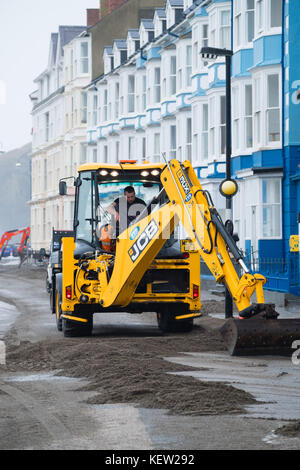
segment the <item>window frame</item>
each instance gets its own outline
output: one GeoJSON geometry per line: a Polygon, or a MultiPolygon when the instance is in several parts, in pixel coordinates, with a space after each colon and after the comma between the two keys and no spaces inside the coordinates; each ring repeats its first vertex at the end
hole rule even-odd
{"type": "Polygon", "coordinates": [[[89,72],[89,65],[90,67],[89,60],[89,41],[84,40],[86,41],[80,41],[80,74],[88,74],[89,72]],[[86,50],[87,55],[83,55],[82,52],[82,46],[85,45],[86,45],[87,51],[86,50]],[[87,64],[87,66],[85,69],[84,64],[87,64]]]}

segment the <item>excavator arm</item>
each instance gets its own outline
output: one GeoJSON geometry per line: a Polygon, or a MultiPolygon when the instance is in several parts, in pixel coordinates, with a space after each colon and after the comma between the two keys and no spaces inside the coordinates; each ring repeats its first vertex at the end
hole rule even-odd
{"type": "Polygon", "coordinates": [[[0,240],[0,260],[1,258],[5,248],[7,247],[9,241],[14,237],[18,235],[22,234],[22,236],[21,241],[17,250],[20,256],[30,236],[30,227],[25,227],[27,228],[13,230],[5,232],[2,236],[0,240]]]}
{"type": "Polygon", "coordinates": [[[265,304],[263,286],[267,279],[259,273],[250,273],[232,235],[223,223],[214,205],[208,192],[203,189],[189,161],[182,163],[174,159],[167,164],[161,174],[162,189],[160,196],[166,194],[170,202],[154,208],[150,215],[142,214],[137,221],[118,237],[113,271],[110,278],[103,277],[103,282],[107,282],[101,301],[103,307],[116,306],[126,307],[132,299],[139,283],[147,269],[177,225],[181,222],[195,247],[218,283],[223,283],[228,289],[239,312],[238,318],[232,318],[226,321],[222,328],[221,333],[231,355],[254,354],[290,354],[293,342],[300,339],[300,319],[279,320],[273,304],[265,304]],[[255,292],[256,303],[251,301],[255,292]]]}
{"type": "Polygon", "coordinates": [[[123,307],[129,304],[142,277],[155,257],[180,221],[218,283],[225,283],[230,292],[239,312],[246,310],[251,306],[251,297],[255,291],[259,305],[264,303],[263,285],[267,280],[259,274],[250,274],[243,260],[242,255],[230,233],[228,232],[214,206],[208,193],[204,191],[189,161],[181,163],[176,160],[172,160],[161,173],[161,181],[163,188],[161,198],[164,192],[169,198],[168,203],[153,210],[150,215],[141,218],[118,237],[116,249],[115,266],[103,296],[103,306],[119,305],[123,307]],[[234,258],[244,272],[240,279],[231,258],[234,258]]]}
{"type": "Polygon", "coordinates": [[[291,354],[294,342],[300,340],[300,319],[279,319],[273,304],[265,304],[263,287],[267,279],[259,273],[250,273],[228,226],[224,224],[214,205],[208,192],[203,189],[189,161],[182,162],[171,160],[162,168],[160,173],[161,189],[150,208],[149,205],[116,240],[116,252],[93,251],[74,257],[75,238],[63,238],[63,272],[61,290],[62,298],[61,307],[63,319],[84,324],[89,329],[89,321],[80,307],[85,304],[93,310],[93,304],[99,303],[103,309],[118,311],[118,307],[126,309],[134,299],[138,287],[143,277],[166,242],[170,237],[178,224],[182,224],[189,236],[193,250],[199,253],[217,282],[226,285],[238,310],[238,317],[229,318],[221,329],[221,333],[231,355],[252,354],[291,354]],[[256,301],[251,301],[255,293],[256,301]]]}

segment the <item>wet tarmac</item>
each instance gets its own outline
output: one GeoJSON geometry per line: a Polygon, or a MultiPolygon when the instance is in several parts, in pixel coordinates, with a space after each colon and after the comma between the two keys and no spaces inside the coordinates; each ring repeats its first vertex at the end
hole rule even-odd
{"type": "Polygon", "coordinates": [[[4,338],[5,334],[12,326],[16,320],[19,314],[20,314],[16,308],[16,307],[10,304],[0,301],[0,340],[4,338]]]}
{"type": "MultiPolygon", "coordinates": [[[[176,373],[176,375],[190,375],[203,382],[227,383],[237,388],[251,393],[259,402],[245,406],[245,413],[209,416],[186,416],[171,414],[165,408],[149,409],[136,405],[120,403],[101,405],[90,404],[86,402],[96,392],[79,390],[87,380],[54,375],[57,371],[38,372],[34,371],[8,372],[5,368],[0,371],[0,449],[101,449],[124,450],[160,449],[180,450],[261,449],[299,449],[300,437],[292,438],[279,436],[277,429],[291,420],[300,419],[299,399],[300,395],[300,365],[294,365],[288,358],[233,358],[222,352],[201,352],[186,353],[180,351],[165,360],[173,363],[192,366],[194,370],[176,373]]],[[[8,333],[11,342],[18,344],[23,341],[36,342],[58,337],[54,319],[49,312],[49,299],[45,289],[45,273],[37,269],[31,278],[25,268],[23,274],[6,273],[0,267],[0,340],[8,333]]],[[[101,345],[102,336],[110,335],[116,343],[119,336],[128,337],[159,336],[154,319],[119,314],[112,319],[96,316],[95,334],[99,336],[99,349],[101,345]]],[[[205,289],[202,300],[222,301],[219,296],[212,295],[205,289]]],[[[215,318],[225,318],[221,313],[213,313],[215,318]]],[[[298,314],[282,309],[282,314],[298,314]]]]}

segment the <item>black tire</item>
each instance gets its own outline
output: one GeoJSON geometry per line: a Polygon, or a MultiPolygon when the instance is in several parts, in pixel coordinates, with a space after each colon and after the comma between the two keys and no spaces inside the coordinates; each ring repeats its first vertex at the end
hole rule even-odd
{"type": "Polygon", "coordinates": [[[69,338],[72,337],[82,337],[91,336],[93,327],[93,318],[92,316],[88,319],[88,323],[82,323],[72,321],[68,319],[63,318],[62,321],[62,329],[64,336],[69,338]]]}
{"type": "Polygon", "coordinates": [[[160,312],[158,313],[157,314],[157,321],[159,329],[164,333],[173,332],[190,332],[193,328],[193,319],[180,320],[176,320],[174,314],[167,312],[160,312]]]}
{"type": "Polygon", "coordinates": [[[177,321],[177,326],[176,324],[177,330],[178,331],[183,333],[187,333],[192,331],[193,329],[193,319],[187,319],[185,320],[177,321]]]}
{"type": "Polygon", "coordinates": [[[46,289],[47,293],[49,293],[50,295],[51,290],[51,286],[48,281],[48,276],[46,279],[46,289]]]}
{"type": "Polygon", "coordinates": [[[55,296],[55,305],[56,323],[58,331],[62,332],[62,323],[61,312],[62,314],[61,307],[61,295],[59,291],[57,290],[56,289],[55,296]]]}

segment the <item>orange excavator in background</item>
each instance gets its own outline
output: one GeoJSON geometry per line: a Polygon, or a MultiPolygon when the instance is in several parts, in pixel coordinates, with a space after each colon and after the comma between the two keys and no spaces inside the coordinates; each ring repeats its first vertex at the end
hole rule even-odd
{"type": "Polygon", "coordinates": [[[26,227],[26,228],[11,230],[6,232],[5,231],[0,240],[0,261],[1,259],[3,254],[10,240],[14,237],[18,235],[22,234],[21,242],[20,243],[17,249],[17,253],[21,258],[24,251],[24,248],[27,246],[28,240],[30,236],[30,227],[26,227]]]}

